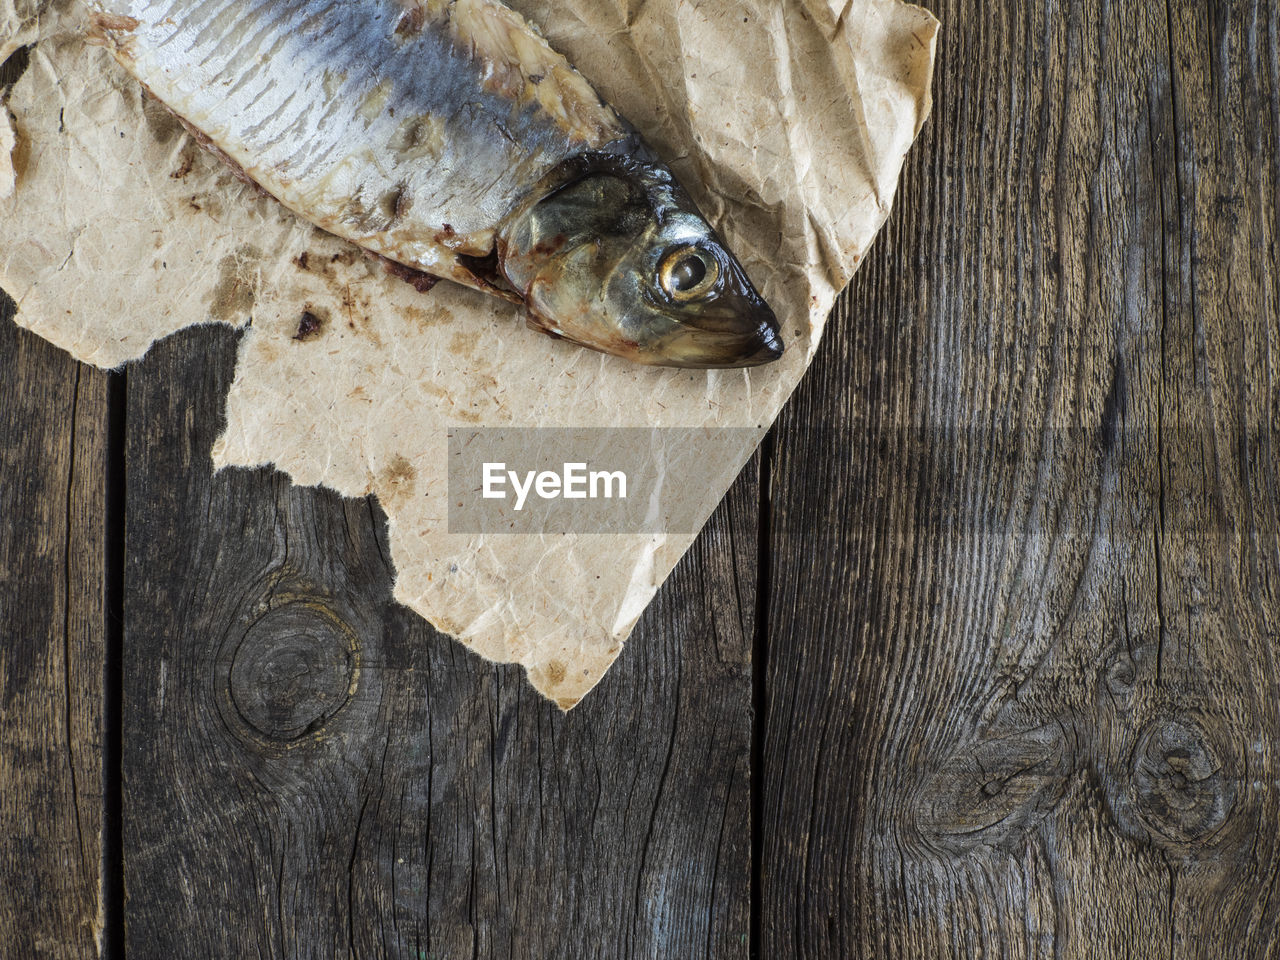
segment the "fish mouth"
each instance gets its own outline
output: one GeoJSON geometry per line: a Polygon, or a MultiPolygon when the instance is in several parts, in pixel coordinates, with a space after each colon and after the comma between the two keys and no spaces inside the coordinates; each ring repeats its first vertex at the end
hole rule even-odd
{"type": "Polygon", "coordinates": [[[670,349],[675,358],[671,365],[702,368],[736,368],[760,366],[778,360],[786,349],[780,334],[780,324],[775,313],[744,277],[723,292],[714,302],[691,309],[679,322],[685,333],[671,344],[670,349]]]}
{"type": "Polygon", "coordinates": [[[656,353],[647,363],[696,369],[730,369],[760,366],[778,360],[785,351],[784,343],[773,325],[765,323],[750,333],[739,335],[713,335],[690,333],[656,353]]]}
{"type": "Polygon", "coordinates": [[[729,366],[744,368],[764,365],[780,359],[785,351],[785,346],[774,325],[766,323],[761,325],[755,336],[742,348],[738,359],[729,366]]]}
{"type": "Polygon", "coordinates": [[[767,325],[762,328],[760,335],[760,348],[738,365],[745,367],[750,366],[758,366],[773,362],[781,358],[785,351],[785,346],[781,338],[772,326],[767,325]]]}

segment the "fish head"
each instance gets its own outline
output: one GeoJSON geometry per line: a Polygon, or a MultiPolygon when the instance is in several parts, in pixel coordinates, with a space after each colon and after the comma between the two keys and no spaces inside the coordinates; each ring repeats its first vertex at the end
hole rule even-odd
{"type": "Polygon", "coordinates": [[[664,166],[611,155],[587,155],[562,164],[504,223],[498,238],[499,263],[506,278],[524,298],[531,326],[586,347],[646,364],[693,368],[751,367],[775,360],[784,352],[776,316],[751,283],[744,269],[664,166]]]}

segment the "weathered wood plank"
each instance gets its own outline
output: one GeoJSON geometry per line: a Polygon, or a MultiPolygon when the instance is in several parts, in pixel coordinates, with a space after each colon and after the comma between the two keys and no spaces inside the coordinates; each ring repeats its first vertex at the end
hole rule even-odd
{"type": "Polygon", "coordinates": [[[601,689],[567,717],[532,693],[518,669],[487,665],[392,602],[383,519],[376,506],[290,485],[269,471],[209,473],[208,457],[232,368],[235,338],[226,331],[201,330],[161,343],[129,377],[125,728],[125,846],[129,956],[407,957],[746,957],[748,937],[750,666],[755,604],[756,486],[749,475],[652,609],[601,689]]]}
{"type": "Polygon", "coordinates": [[[781,428],[776,476],[764,765],[762,957],[1265,957],[1280,954],[1275,887],[1280,810],[1276,642],[1280,635],[1280,497],[1277,493],[1280,175],[1280,19],[1272,4],[977,4],[944,1],[936,112],[910,162],[901,204],[781,428]]]}
{"type": "Polygon", "coordinates": [[[98,956],[102,843],[102,721],[105,620],[105,491],[107,376],[76,363],[62,352],[12,324],[12,302],[0,292],[0,509],[0,730],[0,954],[16,957],[85,958],[98,956]]]}

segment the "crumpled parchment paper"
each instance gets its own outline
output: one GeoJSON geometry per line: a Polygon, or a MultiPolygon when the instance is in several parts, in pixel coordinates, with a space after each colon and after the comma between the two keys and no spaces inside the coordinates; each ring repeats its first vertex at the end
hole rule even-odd
{"type": "Polygon", "coordinates": [[[533,334],[512,305],[444,282],[426,296],[232,177],[99,48],[84,44],[84,12],[65,0],[0,0],[0,59],[31,43],[28,66],[0,114],[0,284],[19,304],[18,322],[92,364],[109,368],[142,355],[155,339],[198,322],[246,323],[223,434],[212,453],[216,467],[273,464],[300,484],[323,484],[353,498],[375,493],[388,514],[398,599],[488,659],[523,663],[535,688],[567,710],[600,680],[645,607],[694,538],[691,534],[497,536],[448,534],[445,480],[449,426],[756,426],[733,457],[712,462],[672,452],[672,483],[725,492],[809,364],[830,308],[888,214],[904,156],[927,114],[937,21],[923,9],[892,0],[511,0],[667,158],[781,317],[788,351],[779,363],[751,370],[697,372],[642,367],[533,334]],[[319,330],[297,339],[303,310],[323,321],[319,330]]]}

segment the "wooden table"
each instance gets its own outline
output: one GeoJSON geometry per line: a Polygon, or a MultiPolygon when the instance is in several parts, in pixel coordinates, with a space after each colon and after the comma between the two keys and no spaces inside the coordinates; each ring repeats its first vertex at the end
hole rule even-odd
{"type": "Polygon", "coordinates": [[[518,669],[485,664],[392,602],[384,518],[376,504],[293,487],[271,471],[209,473],[238,335],[212,328],[170,338],[137,365],[111,376],[82,366],[4,319],[0,326],[0,624],[0,952],[6,957],[629,958],[1280,957],[1280,691],[1280,264],[1280,15],[1269,2],[1060,2],[943,0],[935,112],[908,162],[896,211],[841,306],[812,371],[761,451],[644,618],[613,672],[567,717],[531,692],[518,669]]]}

